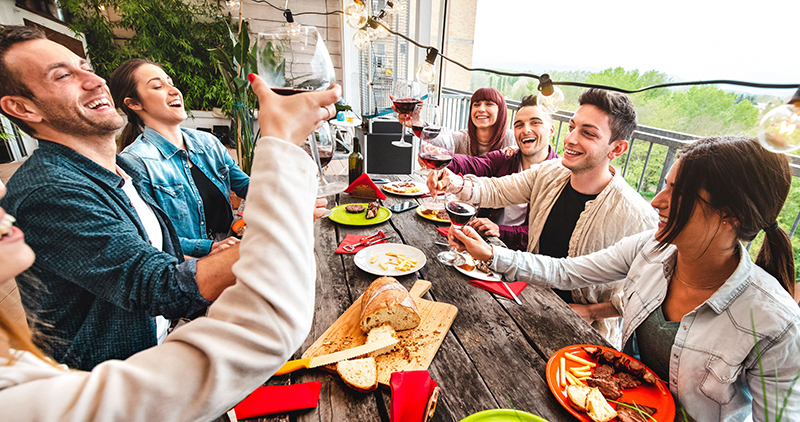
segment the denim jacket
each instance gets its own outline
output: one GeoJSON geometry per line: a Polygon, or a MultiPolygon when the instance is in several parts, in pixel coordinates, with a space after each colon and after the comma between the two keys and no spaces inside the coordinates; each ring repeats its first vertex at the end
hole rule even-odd
{"type": "Polygon", "coordinates": [[[209,304],[199,293],[195,279],[196,260],[183,261],[180,245],[168,218],[150,198],[147,177],[127,160],[117,155],[117,165],[130,176],[142,199],[151,207],[162,226],[164,253],[151,246],[146,233],[130,200],[121,188],[123,178],[66,146],[42,140],[38,149],[16,172],[7,184],[8,192],[0,205],[17,218],[16,225],[26,233],[26,241],[37,255],[31,268],[16,278],[28,316],[33,320],[33,331],[44,335],[35,338],[37,345],[56,360],[75,369],[90,370],[97,364],[110,359],[124,359],[140,351],[156,345],[156,325],[152,317],[160,315],[170,319],[187,316],[209,304]]]}
{"type": "MultiPolygon", "coordinates": [[[[743,246],[739,245],[740,262],[733,274],[709,299],[682,318],[671,352],[669,376],[670,390],[691,417],[699,421],[743,421],[751,414],[754,421],[764,421],[764,405],[770,410],[771,419],[775,420],[775,409],[788,397],[784,420],[800,421],[800,383],[791,386],[792,380],[800,371],[800,308],[774,278],[753,263],[743,246]],[[763,392],[757,352],[754,346],[753,324],[758,338],[766,386],[766,397],[763,392]]],[[[661,251],[655,251],[654,231],[648,231],[622,240],[610,248],[588,255],[575,258],[556,259],[494,247],[493,268],[516,280],[531,281],[538,285],[572,289],[624,278],[622,303],[623,315],[623,343],[627,341],[636,329],[664,300],[676,260],[676,249],[671,245],[661,251]]]]}
{"type": "Polygon", "coordinates": [[[189,161],[196,165],[221,192],[230,205],[229,194],[232,189],[239,197],[245,198],[250,179],[236,164],[216,137],[204,132],[181,127],[187,151],[177,148],[154,129],[146,126],[144,132],[120,154],[140,164],[148,175],[152,185],[152,194],[161,208],[167,213],[179,237],[182,250],[189,255],[198,257],[207,255],[210,251],[213,241],[207,236],[205,214],[201,197],[192,177],[189,165],[189,161]]]}

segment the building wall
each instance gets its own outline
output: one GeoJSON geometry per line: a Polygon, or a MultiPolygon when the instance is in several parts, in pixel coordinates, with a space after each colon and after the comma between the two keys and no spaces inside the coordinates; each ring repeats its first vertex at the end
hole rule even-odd
{"type": "MultiPolygon", "coordinates": [[[[445,55],[471,68],[474,41],[475,17],[477,9],[477,0],[452,0],[449,2],[448,21],[446,27],[447,37],[445,55]]],[[[471,85],[471,73],[453,64],[445,63],[443,86],[470,91],[471,85]]]]}

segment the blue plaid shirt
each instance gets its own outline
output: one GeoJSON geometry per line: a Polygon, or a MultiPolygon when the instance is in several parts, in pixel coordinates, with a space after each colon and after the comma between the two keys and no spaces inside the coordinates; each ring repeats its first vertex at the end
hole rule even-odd
{"type": "Polygon", "coordinates": [[[166,215],[154,204],[146,175],[124,158],[117,156],[117,165],[129,175],[142,198],[152,208],[162,227],[164,252],[151,246],[144,228],[122,187],[123,178],[69,148],[49,141],[40,141],[39,148],[17,171],[7,185],[8,193],[0,202],[7,212],[17,217],[16,225],[25,232],[27,242],[36,254],[36,261],[31,268],[16,278],[28,316],[33,318],[36,344],[56,360],[76,369],[89,370],[107,359],[124,359],[156,344],[156,327],[153,317],[160,315],[170,319],[189,315],[210,304],[199,293],[195,278],[196,260],[184,261],[178,238],[166,215]]]}

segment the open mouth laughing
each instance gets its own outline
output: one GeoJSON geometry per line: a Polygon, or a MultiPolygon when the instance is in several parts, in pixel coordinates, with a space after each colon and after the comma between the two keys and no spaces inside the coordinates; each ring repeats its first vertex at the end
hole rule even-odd
{"type": "Polygon", "coordinates": [[[524,146],[525,145],[537,142],[539,138],[536,136],[529,136],[531,137],[526,137],[521,140],[521,142],[524,146]]]}
{"type": "Polygon", "coordinates": [[[111,107],[111,102],[106,98],[99,98],[101,99],[97,99],[85,104],[84,106],[90,109],[95,110],[103,110],[111,107]]]}
{"type": "Polygon", "coordinates": [[[565,154],[565,156],[575,157],[585,154],[577,151],[565,148],[564,152],[565,154]]]}
{"type": "Polygon", "coordinates": [[[177,99],[169,103],[168,104],[169,107],[180,108],[184,107],[183,106],[181,99],[177,99]]]}
{"type": "Polygon", "coordinates": [[[16,221],[14,217],[8,214],[2,214],[2,217],[0,217],[0,243],[14,242],[22,238],[22,232],[17,228],[13,227],[13,223],[16,221]]]}

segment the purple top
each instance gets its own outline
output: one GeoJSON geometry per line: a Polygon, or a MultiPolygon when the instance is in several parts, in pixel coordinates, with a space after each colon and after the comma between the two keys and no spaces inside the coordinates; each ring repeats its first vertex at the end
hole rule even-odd
{"type": "MultiPolygon", "coordinates": [[[[503,150],[495,150],[478,157],[466,155],[456,154],[447,168],[451,171],[458,174],[473,174],[480,177],[500,177],[519,172],[522,159],[520,150],[511,156],[507,156],[503,150]]],[[[511,249],[527,251],[528,235],[528,225],[529,205],[522,225],[514,226],[499,225],[500,239],[511,249]]],[[[551,146],[547,146],[549,153],[544,161],[559,158],[551,146]]],[[[493,215],[489,214],[491,220],[493,215]]]]}

